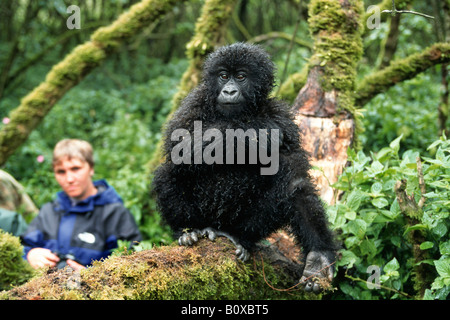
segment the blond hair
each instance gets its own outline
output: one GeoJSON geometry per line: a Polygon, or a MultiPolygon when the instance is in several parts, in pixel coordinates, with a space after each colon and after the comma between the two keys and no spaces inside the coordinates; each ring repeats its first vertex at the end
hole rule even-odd
{"type": "Polygon", "coordinates": [[[77,158],[88,163],[92,169],[94,166],[93,149],[90,143],[86,141],[77,139],[65,139],[58,142],[55,146],[53,153],[53,158],[52,163],[54,167],[57,163],[61,161],[66,157],[70,159],[77,158]]]}

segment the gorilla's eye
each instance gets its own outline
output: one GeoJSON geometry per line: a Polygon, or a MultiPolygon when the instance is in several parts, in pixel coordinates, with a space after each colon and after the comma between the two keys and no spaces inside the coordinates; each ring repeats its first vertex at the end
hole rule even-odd
{"type": "Polygon", "coordinates": [[[229,78],[228,74],[224,72],[221,72],[219,75],[220,79],[224,80],[228,80],[229,78]]]}
{"type": "Polygon", "coordinates": [[[240,74],[237,74],[236,79],[243,81],[242,80],[246,79],[246,74],[242,73],[238,73],[240,74]]]}

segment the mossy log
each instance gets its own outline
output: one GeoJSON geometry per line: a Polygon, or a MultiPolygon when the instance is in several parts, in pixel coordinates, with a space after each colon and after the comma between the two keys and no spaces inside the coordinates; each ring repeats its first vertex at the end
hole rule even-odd
{"type": "Polygon", "coordinates": [[[0,132],[0,166],[4,164],[10,155],[27,139],[29,135],[41,122],[58,100],[62,98],[67,91],[79,83],[85,76],[102,63],[111,52],[127,39],[136,34],[150,23],[159,19],[175,5],[181,1],[169,0],[143,0],[133,6],[110,25],[99,29],[91,36],[91,40],[78,46],[59,63],[52,68],[43,82],[30,93],[22,99],[21,104],[10,113],[10,121],[0,132]]]}
{"type": "Polygon", "coordinates": [[[219,238],[213,242],[207,239],[201,239],[195,246],[189,247],[175,245],[160,247],[127,255],[112,256],[102,262],[95,262],[93,266],[79,272],[66,268],[61,270],[49,269],[43,276],[34,278],[22,286],[0,293],[0,299],[17,300],[65,299],[69,300],[105,300],[118,299],[145,300],[222,299],[320,299],[320,295],[306,293],[297,285],[302,273],[302,265],[297,258],[299,250],[285,233],[276,233],[259,245],[258,249],[249,261],[244,263],[236,258],[234,245],[227,238],[219,238]]]}

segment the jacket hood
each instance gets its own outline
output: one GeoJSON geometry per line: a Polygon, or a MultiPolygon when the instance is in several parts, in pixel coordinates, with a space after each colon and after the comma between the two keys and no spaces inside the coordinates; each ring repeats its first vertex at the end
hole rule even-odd
{"type": "Polygon", "coordinates": [[[102,179],[93,182],[94,186],[98,189],[98,193],[83,200],[78,202],[74,203],[72,199],[63,191],[58,192],[57,195],[56,201],[60,208],[66,212],[81,213],[93,211],[94,206],[100,206],[113,203],[123,203],[122,199],[117,193],[113,187],[109,185],[106,181],[102,179]]]}

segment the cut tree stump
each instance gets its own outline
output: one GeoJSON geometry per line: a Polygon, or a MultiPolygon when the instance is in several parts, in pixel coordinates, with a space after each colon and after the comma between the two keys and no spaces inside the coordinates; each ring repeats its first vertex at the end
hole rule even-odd
{"type": "Polygon", "coordinates": [[[302,133],[302,146],[310,154],[310,162],[313,167],[310,173],[319,192],[320,197],[329,204],[335,204],[337,197],[331,185],[336,182],[339,176],[342,172],[347,162],[347,151],[353,142],[355,129],[355,123],[354,119],[350,117],[350,113],[344,110],[337,112],[338,101],[337,100],[338,94],[336,90],[324,91],[320,84],[321,72],[320,67],[314,67],[310,72],[307,82],[300,92],[293,105],[292,109],[295,114],[295,121],[302,133]]]}

